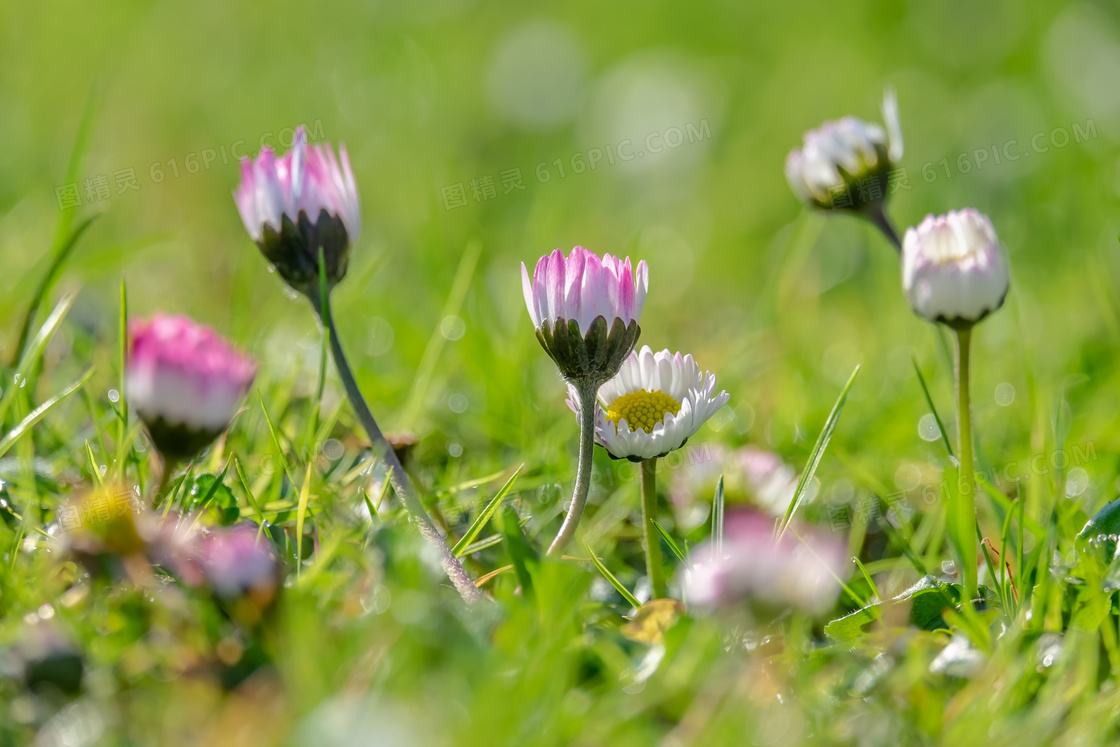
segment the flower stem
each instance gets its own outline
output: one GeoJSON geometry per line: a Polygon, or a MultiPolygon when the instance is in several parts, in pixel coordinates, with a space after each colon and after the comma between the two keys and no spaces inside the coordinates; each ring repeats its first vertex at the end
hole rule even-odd
{"type": "Polygon", "coordinates": [[[321,299],[317,287],[308,293],[311,302],[324,326],[324,333],[328,335],[335,364],[351,404],[369,439],[375,456],[388,466],[390,483],[424,538],[433,545],[440,554],[441,562],[445,572],[463,599],[468,602],[475,602],[484,598],[432,522],[393,450],[383,435],[355,380],[333,324],[329,292],[321,299]]]}
{"type": "Polygon", "coordinates": [[[958,404],[958,421],[960,472],[959,490],[961,503],[959,507],[961,517],[959,542],[965,591],[968,599],[974,599],[977,593],[978,573],[975,543],[975,490],[970,399],[970,351],[971,327],[957,330],[957,350],[956,369],[958,404]]]}
{"type": "Polygon", "coordinates": [[[641,461],[641,474],[642,518],[647,570],[652,589],[652,599],[664,598],[666,594],[666,583],[660,545],[660,537],[653,523],[656,516],[657,501],[656,484],[656,469],[657,457],[641,461]]]}
{"type": "Polygon", "coordinates": [[[573,538],[584,509],[590,485],[590,480],[593,467],[594,438],[596,422],[596,400],[599,384],[591,382],[578,382],[576,387],[580,411],[580,442],[576,482],[570,507],[559,532],[547,551],[547,555],[552,555],[562,550],[573,538]]]}
{"type": "Polygon", "coordinates": [[[894,247],[897,253],[901,254],[902,250],[902,243],[887,214],[883,205],[880,203],[864,211],[861,211],[866,218],[881,231],[894,247]]]}

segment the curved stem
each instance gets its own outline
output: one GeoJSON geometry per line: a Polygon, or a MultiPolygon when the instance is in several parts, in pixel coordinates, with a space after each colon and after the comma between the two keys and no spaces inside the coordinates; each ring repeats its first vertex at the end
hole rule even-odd
{"type": "Polygon", "coordinates": [[[576,386],[580,410],[580,442],[576,482],[570,507],[559,532],[551,544],[546,554],[552,555],[562,550],[573,538],[584,509],[589,489],[593,463],[594,437],[596,422],[596,400],[598,384],[580,381],[576,386]]]}
{"type": "Polygon", "coordinates": [[[977,557],[975,546],[975,489],[970,402],[970,350],[971,328],[957,330],[957,362],[956,369],[958,404],[958,423],[960,471],[961,526],[960,547],[965,591],[968,599],[976,598],[978,578],[977,557]]]}
{"type": "Polygon", "coordinates": [[[880,202],[873,207],[861,213],[884,234],[887,239],[891,242],[897,253],[901,254],[902,250],[902,244],[899,236],[887,215],[884,207],[880,202]]]}
{"type": "Polygon", "coordinates": [[[375,456],[386,464],[389,470],[389,481],[424,538],[434,546],[440,554],[442,566],[456,589],[465,601],[474,602],[484,598],[482,593],[474,583],[432,522],[393,450],[383,435],[356,382],[333,326],[329,292],[322,299],[317,287],[308,291],[309,298],[324,326],[324,333],[328,335],[335,364],[351,404],[369,439],[375,456]]]}
{"type": "Polygon", "coordinates": [[[652,599],[664,598],[666,594],[666,583],[660,545],[660,536],[653,523],[656,516],[657,501],[656,486],[656,469],[657,457],[642,460],[641,467],[642,518],[647,570],[652,589],[652,599]]]}

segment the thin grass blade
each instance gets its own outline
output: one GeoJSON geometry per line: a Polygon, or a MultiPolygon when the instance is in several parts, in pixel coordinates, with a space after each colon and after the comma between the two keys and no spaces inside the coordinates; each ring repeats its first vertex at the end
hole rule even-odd
{"type": "Polygon", "coordinates": [[[789,506],[784,516],[778,532],[778,537],[783,536],[803,500],[807,487],[813,478],[835,429],[849,391],[861,367],[857,365],[835,403],[818,438],[805,469],[799,480],[789,506]]]}
{"type": "Polygon", "coordinates": [[[82,388],[89,380],[93,373],[92,367],[76,381],[51,398],[47,400],[31,412],[14,428],[5,435],[0,441],[0,456],[6,453],[21,437],[27,433],[57,405],[82,388]]]}
{"type": "Polygon", "coordinates": [[[475,519],[462,537],[453,548],[453,554],[457,557],[463,557],[465,549],[473,543],[485,526],[491,519],[512,487],[523,468],[524,463],[517,467],[512,475],[475,519]]]}

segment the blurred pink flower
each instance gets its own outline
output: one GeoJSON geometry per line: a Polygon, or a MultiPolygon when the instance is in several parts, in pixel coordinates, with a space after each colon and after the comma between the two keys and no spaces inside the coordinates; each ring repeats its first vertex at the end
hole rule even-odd
{"type": "Polygon", "coordinates": [[[257,527],[245,524],[231,527],[213,529],[204,535],[199,542],[197,556],[203,579],[218,595],[230,597],[255,592],[271,595],[278,583],[278,564],[267,537],[259,536],[257,527]]]}
{"type": "Polygon", "coordinates": [[[767,512],[774,515],[783,515],[787,509],[796,487],[798,475],[796,470],[788,464],[776,453],[751,446],[744,446],[735,452],[732,458],[734,465],[741,470],[747,486],[756,503],[767,512]]]}
{"type": "Polygon", "coordinates": [[[130,326],[131,341],[126,366],[126,388],[129,401],[146,425],[155,445],[166,457],[183,458],[192,456],[208,444],[226,427],[255,377],[256,365],[250,358],[240,353],[211,329],[181,315],[157,315],[146,321],[133,321],[130,326]]]}
{"type": "Polygon", "coordinates": [[[691,556],[699,561],[683,577],[688,604],[709,608],[727,606],[748,599],[772,608],[792,607],[814,614],[820,614],[834,607],[841,590],[841,583],[849,577],[850,567],[846,542],[825,530],[807,526],[792,526],[780,540],[774,540],[775,519],[751,509],[728,512],[725,518],[722,557],[716,557],[713,542],[696,547],[691,556]]]}

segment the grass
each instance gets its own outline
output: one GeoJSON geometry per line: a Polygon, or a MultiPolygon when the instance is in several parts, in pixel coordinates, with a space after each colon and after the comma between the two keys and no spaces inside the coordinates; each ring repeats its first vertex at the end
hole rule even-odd
{"type": "Polygon", "coordinates": [[[0,248],[0,744],[348,744],[377,738],[384,744],[1101,744],[1115,741],[1120,700],[1120,586],[1110,513],[1078,535],[1115,494],[1120,471],[1116,142],[1112,90],[1083,73],[1120,49],[1120,17],[1104,2],[1002,5],[676,5],[621,3],[612,18],[597,5],[575,3],[547,11],[578,38],[579,97],[553,126],[521,126],[495,93],[499,48],[545,12],[512,4],[343,5],[313,14],[284,2],[266,15],[246,4],[65,9],[17,3],[0,6],[0,136],[0,248]],[[748,444],[776,453],[803,478],[786,517],[834,528],[858,561],[836,608],[818,619],[792,612],[761,623],[745,609],[655,617],[661,640],[628,619],[646,592],[637,472],[597,454],[587,515],[567,560],[543,557],[572,489],[577,428],[554,369],[533,338],[521,300],[518,262],[576,244],[646,259],[652,268],[641,342],[692,352],[732,400],[659,475],[663,559],[674,580],[734,508],[761,500],[737,457],[748,444]],[[253,522],[281,559],[285,583],[266,616],[256,621],[157,570],[142,582],[89,577],[65,552],[59,509],[98,484],[125,483],[151,499],[161,473],[122,392],[123,319],[160,311],[187,312],[227,334],[261,361],[261,375],[227,434],[172,481],[164,510],[196,510],[198,523],[253,522]],[[891,196],[890,213],[901,228],[932,212],[972,204],[990,215],[1009,250],[1013,279],[1008,303],[972,339],[982,605],[961,604],[948,529],[955,426],[950,339],[913,316],[899,290],[898,259],[885,240],[861,222],[803,212],[782,179],[782,159],[806,128],[847,113],[873,119],[885,84],[898,89],[911,187],[891,196]],[[428,510],[494,604],[464,608],[375,464],[304,300],[291,298],[246,238],[230,197],[237,166],[220,151],[304,121],[349,146],[362,196],[364,227],[348,276],[332,295],[338,335],[381,425],[420,436],[406,464],[428,510]],[[663,155],[575,172],[571,155],[706,119],[712,136],[663,155]],[[83,662],[81,687],[30,690],[23,680],[23,659],[53,635],[83,662]],[[54,188],[105,174],[112,196],[60,212],[54,188]],[[497,195],[447,211],[439,188],[492,175],[497,195]],[[1026,151],[1039,131],[1050,149],[996,165],[990,150],[1026,151]],[[520,167],[527,189],[503,194],[500,171],[520,167]],[[140,189],[115,192],[114,172],[134,168],[140,189]],[[218,153],[209,168],[187,171],[209,148],[218,153]],[[1050,142],[1057,127],[1072,135],[1064,148],[1050,142]]]}

